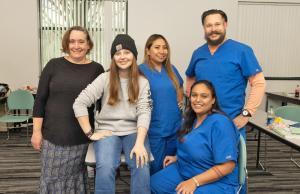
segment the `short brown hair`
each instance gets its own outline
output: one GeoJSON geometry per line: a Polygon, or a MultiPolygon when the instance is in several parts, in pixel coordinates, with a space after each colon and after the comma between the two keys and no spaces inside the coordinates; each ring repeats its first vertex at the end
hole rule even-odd
{"type": "Polygon", "coordinates": [[[88,32],[86,28],[79,26],[72,26],[74,27],[70,27],[64,34],[62,41],[62,51],[65,53],[69,53],[69,47],[70,35],[73,30],[78,31],[83,31],[86,36],[86,38],[90,48],[89,49],[87,52],[88,55],[91,49],[92,51],[93,45],[93,41],[92,41],[88,32]]]}
{"type": "Polygon", "coordinates": [[[201,17],[202,23],[203,26],[204,24],[205,18],[209,15],[217,14],[221,15],[221,16],[224,20],[226,23],[228,19],[226,13],[224,11],[216,9],[210,9],[212,10],[208,10],[204,12],[203,13],[201,17]]]}

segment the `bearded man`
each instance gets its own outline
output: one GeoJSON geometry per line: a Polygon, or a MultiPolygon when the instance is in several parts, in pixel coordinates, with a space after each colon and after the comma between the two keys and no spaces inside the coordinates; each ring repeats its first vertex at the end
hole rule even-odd
{"type": "Polygon", "coordinates": [[[227,15],[221,10],[212,9],[204,12],[202,15],[202,22],[206,43],[194,51],[189,65],[186,71],[187,80],[186,93],[189,97],[190,87],[196,80],[208,80],[213,83],[216,90],[217,98],[221,109],[232,119],[242,135],[245,137],[245,126],[260,104],[264,95],[265,87],[265,79],[260,66],[251,47],[242,43],[231,39],[227,39],[226,35],[227,23],[227,15]],[[247,99],[245,99],[245,91],[249,82],[250,88],[249,95],[247,99]]]}

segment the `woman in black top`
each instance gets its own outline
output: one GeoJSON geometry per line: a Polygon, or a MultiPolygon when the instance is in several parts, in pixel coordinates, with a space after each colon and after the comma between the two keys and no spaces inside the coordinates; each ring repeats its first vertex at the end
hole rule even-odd
{"type": "MultiPolygon", "coordinates": [[[[67,30],[62,41],[62,49],[67,55],[63,57],[52,59],[48,62],[42,72],[40,79],[33,112],[33,134],[31,140],[34,149],[41,151],[41,158],[42,164],[40,186],[40,193],[87,193],[87,173],[84,161],[88,145],[88,139],[82,131],[74,115],[72,107],[73,102],[80,92],[100,74],[104,72],[103,68],[99,63],[89,60],[86,56],[93,47],[93,43],[86,29],[78,26],[74,26],[67,30]]],[[[91,118],[93,117],[93,109],[91,106],[89,110],[91,118]]]]}

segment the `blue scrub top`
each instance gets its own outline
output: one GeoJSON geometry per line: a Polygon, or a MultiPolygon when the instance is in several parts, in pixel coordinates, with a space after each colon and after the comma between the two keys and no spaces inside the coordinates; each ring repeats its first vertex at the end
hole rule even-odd
{"type": "MultiPolygon", "coordinates": [[[[181,126],[181,112],[178,106],[177,95],[176,90],[164,67],[163,66],[160,73],[154,69],[152,69],[146,64],[139,65],[139,69],[145,76],[148,80],[150,84],[151,96],[153,103],[153,108],[151,117],[151,121],[149,129],[149,136],[156,137],[166,137],[175,134],[181,126]]],[[[183,80],[180,75],[175,66],[172,66],[173,71],[177,77],[180,86],[182,87],[183,83],[183,80]]]]}
{"type": "Polygon", "coordinates": [[[196,80],[209,80],[215,87],[219,105],[224,112],[232,119],[241,113],[242,110],[245,103],[245,92],[247,85],[248,77],[256,74],[262,71],[262,70],[256,58],[252,49],[246,45],[230,39],[227,39],[212,56],[210,52],[207,44],[205,44],[194,51],[189,65],[186,71],[186,75],[189,77],[196,77],[196,80]]]}
{"type": "MultiPolygon", "coordinates": [[[[192,129],[192,131],[183,137],[183,142],[178,142],[177,147],[177,163],[180,174],[186,179],[188,179],[204,172],[218,164],[224,163],[228,161],[233,161],[237,164],[238,154],[239,133],[232,121],[226,116],[222,114],[218,113],[212,113],[203,121],[201,125],[196,128],[192,129]]],[[[236,186],[238,185],[238,164],[236,165],[233,172],[217,181],[217,182],[231,185],[236,186]]]]}

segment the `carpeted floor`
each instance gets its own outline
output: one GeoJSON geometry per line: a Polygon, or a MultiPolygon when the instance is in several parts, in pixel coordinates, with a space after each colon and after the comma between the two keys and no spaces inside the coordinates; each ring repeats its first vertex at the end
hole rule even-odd
{"type": "MultiPolygon", "coordinates": [[[[26,141],[26,132],[24,128],[20,131],[12,131],[10,140],[6,140],[7,134],[3,132],[0,133],[0,193],[21,194],[26,194],[37,193],[40,173],[39,153],[33,150],[31,146],[26,141]]],[[[293,194],[300,193],[300,168],[296,167],[289,159],[290,153],[289,154],[290,148],[274,140],[267,138],[267,172],[255,168],[256,146],[256,141],[247,141],[248,157],[248,170],[249,174],[248,187],[249,193],[258,194],[267,194],[271,193],[278,194],[293,194]]],[[[129,186],[125,182],[130,183],[130,174],[125,168],[121,168],[121,179],[117,178],[117,194],[124,194],[129,193],[129,186]]],[[[264,159],[264,142],[262,142],[261,158],[264,159]]],[[[255,131],[248,134],[249,140],[255,136],[255,131]]],[[[300,161],[300,154],[295,152],[294,155],[300,161]]],[[[93,187],[93,180],[91,177],[90,182],[91,189],[93,187]]]]}

